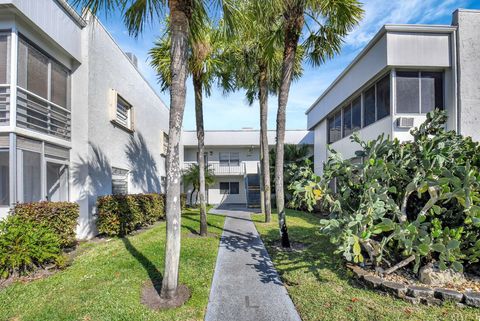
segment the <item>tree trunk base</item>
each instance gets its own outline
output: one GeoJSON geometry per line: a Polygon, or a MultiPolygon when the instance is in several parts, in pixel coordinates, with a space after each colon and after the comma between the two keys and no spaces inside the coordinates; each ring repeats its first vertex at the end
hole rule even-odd
{"type": "Polygon", "coordinates": [[[164,299],[160,297],[160,290],[161,286],[155,285],[151,282],[146,282],[142,288],[141,303],[151,309],[156,310],[162,310],[179,307],[185,304],[191,296],[191,292],[189,288],[185,285],[179,285],[177,289],[177,294],[170,299],[164,299]]]}

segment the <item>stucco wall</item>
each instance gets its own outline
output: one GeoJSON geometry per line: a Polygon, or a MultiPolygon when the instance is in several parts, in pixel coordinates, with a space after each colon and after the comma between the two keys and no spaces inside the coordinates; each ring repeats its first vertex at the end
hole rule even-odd
{"type": "Polygon", "coordinates": [[[84,32],[82,43],[86,61],[73,76],[72,85],[74,115],[72,115],[73,133],[71,157],[74,164],[72,171],[72,200],[88,205],[87,211],[82,207],[80,237],[87,237],[93,232],[85,226],[93,226],[92,221],[96,199],[99,195],[112,194],[112,167],[129,170],[129,193],[161,192],[161,176],[165,176],[165,163],[161,153],[161,135],[168,130],[168,110],[163,103],[101,25],[90,21],[84,32]],[[114,89],[133,106],[135,132],[131,133],[115,126],[110,122],[112,118],[110,99],[111,89],[114,89]],[[88,87],[83,86],[86,79],[88,79],[88,87]],[[88,102],[84,99],[88,96],[88,102]]]}
{"type": "Polygon", "coordinates": [[[466,10],[459,10],[454,13],[453,24],[458,25],[457,38],[458,75],[459,115],[460,115],[459,122],[460,133],[467,136],[471,136],[475,140],[480,141],[480,132],[479,128],[480,120],[480,28],[480,11],[466,10]]]}
{"type": "Polygon", "coordinates": [[[24,17],[28,17],[26,21],[29,23],[30,27],[35,27],[35,32],[40,32],[52,39],[55,43],[52,42],[51,45],[59,46],[71,55],[78,61],[81,59],[81,28],[65,11],[56,1],[50,0],[0,0],[0,4],[9,4],[15,6],[24,17]]]}

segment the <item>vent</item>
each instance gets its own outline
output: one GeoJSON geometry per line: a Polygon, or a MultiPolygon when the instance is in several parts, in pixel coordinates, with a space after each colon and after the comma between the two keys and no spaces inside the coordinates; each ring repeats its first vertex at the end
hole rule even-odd
{"type": "Polygon", "coordinates": [[[412,128],[414,125],[414,118],[412,117],[400,117],[396,119],[396,124],[398,128],[412,128]]]}
{"type": "Polygon", "coordinates": [[[133,64],[137,69],[138,67],[138,60],[135,54],[134,54],[130,52],[126,52],[126,54],[129,59],[133,64]]]}

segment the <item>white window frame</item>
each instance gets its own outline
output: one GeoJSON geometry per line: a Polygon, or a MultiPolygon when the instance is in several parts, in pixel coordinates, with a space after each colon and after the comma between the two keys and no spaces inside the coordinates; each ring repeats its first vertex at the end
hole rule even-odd
{"type": "Polygon", "coordinates": [[[115,90],[112,89],[111,94],[111,123],[116,127],[118,127],[130,133],[134,133],[134,106],[130,103],[122,96],[115,90]],[[127,112],[125,121],[120,120],[118,117],[118,108],[120,101],[123,102],[123,105],[126,105],[127,112]]]}

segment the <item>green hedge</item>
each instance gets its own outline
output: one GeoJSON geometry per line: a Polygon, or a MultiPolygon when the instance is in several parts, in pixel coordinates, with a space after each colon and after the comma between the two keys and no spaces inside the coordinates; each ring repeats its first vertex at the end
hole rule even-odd
{"type": "MultiPolygon", "coordinates": [[[[150,225],[159,220],[165,218],[165,195],[154,193],[150,194],[107,195],[97,198],[97,228],[99,233],[110,236],[124,236],[142,227],[150,225]]],[[[181,194],[181,204],[183,210],[186,206],[186,194],[181,194]]]]}
{"type": "Polygon", "coordinates": [[[62,258],[60,246],[60,239],[55,231],[50,227],[44,224],[25,219],[16,215],[11,215],[0,222],[0,278],[6,278],[12,275],[25,275],[39,268],[49,264],[61,265],[62,258]]]}
{"type": "Polygon", "coordinates": [[[79,206],[77,203],[69,202],[45,202],[21,203],[17,203],[10,213],[22,218],[49,227],[58,236],[61,248],[64,248],[74,246],[76,242],[76,228],[78,223],[79,211],[79,206]]]}

